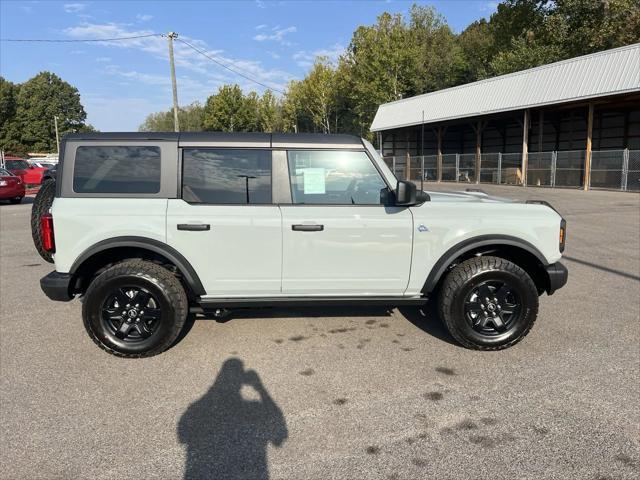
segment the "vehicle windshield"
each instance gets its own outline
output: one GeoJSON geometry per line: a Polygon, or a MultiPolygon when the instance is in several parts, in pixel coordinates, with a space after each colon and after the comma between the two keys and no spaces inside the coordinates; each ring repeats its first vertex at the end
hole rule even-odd
{"type": "Polygon", "coordinates": [[[24,160],[6,160],[5,163],[6,168],[10,170],[24,170],[28,169],[29,165],[27,164],[29,163],[24,160]]]}

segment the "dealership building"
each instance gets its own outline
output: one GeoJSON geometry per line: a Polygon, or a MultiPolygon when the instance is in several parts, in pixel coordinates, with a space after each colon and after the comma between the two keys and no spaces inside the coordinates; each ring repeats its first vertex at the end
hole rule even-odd
{"type": "Polygon", "coordinates": [[[462,183],[487,183],[580,188],[606,188],[630,191],[640,191],[640,43],[567,60],[384,104],[379,107],[371,127],[376,132],[383,156],[399,177],[422,181],[450,181],[462,183]]]}

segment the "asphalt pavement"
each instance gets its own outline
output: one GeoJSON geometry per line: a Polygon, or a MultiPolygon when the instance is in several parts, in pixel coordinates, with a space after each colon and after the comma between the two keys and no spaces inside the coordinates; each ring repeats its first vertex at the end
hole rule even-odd
{"type": "MultiPolygon", "coordinates": [[[[108,355],[93,344],[82,327],[80,302],[61,303],[49,301],[40,290],[39,279],[53,269],[36,254],[29,232],[30,204],[0,206],[0,479],[252,479],[485,479],[637,479],[640,469],[640,196],[632,193],[482,186],[486,191],[514,198],[538,198],[550,201],[568,220],[568,238],[564,261],[570,272],[568,285],[552,296],[542,296],[539,318],[530,334],[514,348],[498,352],[479,352],[462,349],[446,333],[432,309],[337,308],[273,309],[237,312],[227,320],[197,319],[181,341],[168,351],[151,359],[125,360],[108,355]]],[[[455,191],[455,184],[431,188],[455,191]]]]}

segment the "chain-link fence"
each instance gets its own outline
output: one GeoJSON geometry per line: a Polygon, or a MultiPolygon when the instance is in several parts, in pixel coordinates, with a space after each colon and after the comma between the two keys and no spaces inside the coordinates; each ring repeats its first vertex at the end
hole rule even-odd
{"type": "Polygon", "coordinates": [[[555,180],[556,152],[535,152],[528,154],[527,171],[526,180],[528,186],[546,186],[550,187],[555,186],[555,180]]]}
{"type": "MultiPolygon", "coordinates": [[[[563,151],[532,152],[528,154],[526,181],[528,186],[565,187],[580,188],[584,186],[586,150],[581,150],[563,151]]],[[[640,191],[640,150],[626,150],[600,150],[591,152],[590,188],[615,189],[625,191],[640,191]]],[[[523,185],[522,153],[481,153],[479,183],[511,185],[523,185]]],[[[384,159],[398,178],[424,182],[438,181],[438,155],[433,155],[408,157],[404,156],[388,157],[384,159]]],[[[442,154],[441,180],[445,182],[476,183],[476,154],[442,154]]]]}
{"type": "Polygon", "coordinates": [[[519,153],[505,153],[501,155],[500,184],[511,185],[523,185],[522,164],[522,155],[519,153]]]}
{"type": "Polygon", "coordinates": [[[625,191],[631,191],[640,192],[640,150],[627,150],[627,167],[625,173],[625,191]]]}
{"type": "Polygon", "coordinates": [[[584,185],[584,167],[586,151],[582,150],[576,150],[572,151],[560,151],[556,152],[556,156],[555,179],[554,186],[569,187],[580,187],[584,185]]]}
{"type": "Polygon", "coordinates": [[[607,188],[609,189],[616,188],[624,189],[625,183],[625,165],[627,161],[626,151],[620,150],[611,150],[609,151],[594,151],[591,155],[591,165],[590,188],[607,188]]]}

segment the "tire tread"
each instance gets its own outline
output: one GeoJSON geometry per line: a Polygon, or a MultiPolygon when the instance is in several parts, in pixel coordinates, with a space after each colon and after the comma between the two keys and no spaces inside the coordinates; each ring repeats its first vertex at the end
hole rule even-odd
{"type": "Polygon", "coordinates": [[[91,328],[88,321],[87,302],[83,302],[83,323],[90,337],[100,348],[113,355],[124,358],[138,358],[149,357],[159,354],[171,347],[184,327],[188,311],[188,301],[186,293],[180,281],[172,272],[157,264],[148,261],[136,259],[120,261],[108,268],[92,281],[84,295],[89,296],[93,290],[108,281],[119,276],[134,274],[159,281],[172,303],[175,313],[171,326],[171,331],[166,340],[152,350],[136,353],[124,353],[107,346],[99,339],[91,328]]]}
{"type": "Polygon", "coordinates": [[[495,351],[508,348],[518,343],[528,334],[536,320],[538,311],[538,305],[536,301],[532,306],[530,314],[532,319],[521,334],[505,344],[491,346],[479,345],[468,340],[460,333],[456,320],[449,313],[453,304],[456,294],[469,279],[483,272],[490,271],[507,271],[518,277],[537,295],[537,289],[531,278],[521,267],[503,258],[491,256],[481,256],[472,258],[463,262],[450,271],[445,279],[440,293],[439,310],[440,316],[448,330],[455,340],[466,348],[487,351],[495,351]]]}

